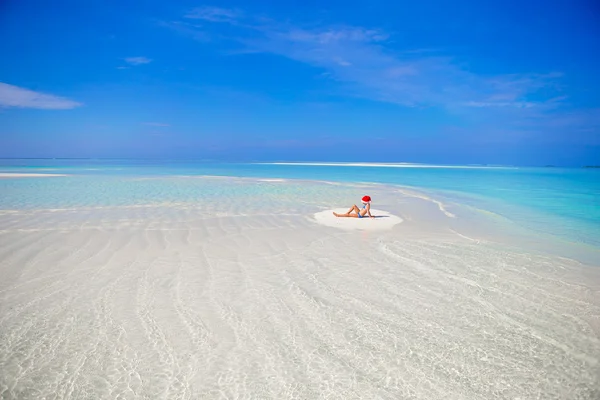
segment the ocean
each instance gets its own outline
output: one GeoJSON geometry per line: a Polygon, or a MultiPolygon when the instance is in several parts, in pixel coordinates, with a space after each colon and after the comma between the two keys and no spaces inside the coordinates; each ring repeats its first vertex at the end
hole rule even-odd
{"type": "MultiPolygon", "coordinates": [[[[30,159],[8,160],[0,160],[0,172],[61,173],[69,175],[61,191],[56,192],[53,181],[42,179],[22,179],[0,180],[0,208],[40,207],[59,207],[65,204],[80,205],[107,202],[113,204],[129,204],[144,200],[165,201],[174,199],[174,192],[154,190],[149,186],[129,187],[116,179],[120,177],[177,176],[194,175],[312,180],[351,183],[373,183],[406,187],[421,191],[442,202],[459,204],[497,215],[533,235],[541,235],[600,249],[600,169],[572,168],[553,168],[462,166],[442,166],[418,164],[332,163],[221,163],[180,160],[118,160],[30,159]],[[85,197],[86,191],[81,189],[89,184],[88,176],[93,176],[95,184],[111,183],[116,190],[112,191],[107,187],[102,196],[85,197]]],[[[186,192],[189,197],[195,193],[186,192]]]]}

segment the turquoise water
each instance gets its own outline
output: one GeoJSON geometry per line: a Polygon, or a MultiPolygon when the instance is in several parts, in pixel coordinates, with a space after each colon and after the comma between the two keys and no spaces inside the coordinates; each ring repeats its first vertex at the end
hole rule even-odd
{"type": "Polygon", "coordinates": [[[98,205],[135,204],[146,201],[178,201],[193,200],[195,194],[183,185],[178,185],[168,190],[156,190],[156,182],[130,179],[138,177],[180,175],[208,175],[320,180],[344,182],[368,182],[406,186],[418,188],[445,202],[456,202],[499,214],[532,231],[557,236],[568,240],[600,247],[600,169],[526,168],[395,168],[379,166],[347,166],[291,165],[214,163],[179,161],[122,160],[0,160],[0,172],[64,173],[73,175],[59,179],[0,179],[0,209],[89,205],[89,196],[84,196],[92,180],[96,193],[94,200],[98,205]]]}

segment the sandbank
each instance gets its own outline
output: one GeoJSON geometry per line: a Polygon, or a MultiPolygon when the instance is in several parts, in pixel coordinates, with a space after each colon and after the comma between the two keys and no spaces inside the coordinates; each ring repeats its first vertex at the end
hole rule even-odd
{"type": "Polygon", "coordinates": [[[496,240],[501,222],[472,219],[459,205],[446,203],[443,199],[383,186],[369,188],[377,219],[334,218],[332,208],[359,200],[363,190],[354,186],[292,181],[258,185],[255,179],[228,179],[156,177],[152,182],[131,177],[73,176],[65,189],[60,180],[2,193],[6,210],[0,210],[0,399],[217,399],[455,399],[596,398],[600,390],[600,280],[596,269],[568,259],[533,253],[526,247],[511,247],[496,240]]]}
{"type": "Polygon", "coordinates": [[[341,214],[347,212],[347,208],[337,208],[318,212],[313,215],[316,222],[322,225],[347,230],[359,230],[372,231],[387,230],[391,229],[396,225],[402,222],[401,218],[386,211],[373,209],[370,211],[375,218],[370,218],[367,216],[363,218],[343,217],[337,217],[332,213],[335,212],[341,214]]]}
{"type": "Polygon", "coordinates": [[[0,178],[18,178],[39,177],[62,177],[67,176],[69,175],[63,174],[57,174],[35,173],[0,173],[0,178]]]}

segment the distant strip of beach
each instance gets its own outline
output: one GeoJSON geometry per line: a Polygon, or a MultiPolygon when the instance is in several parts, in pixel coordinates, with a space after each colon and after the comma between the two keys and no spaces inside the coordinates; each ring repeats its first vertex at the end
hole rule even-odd
{"type": "Polygon", "coordinates": [[[37,173],[9,173],[3,172],[5,173],[0,173],[0,178],[30,178],[51,177],[61,177],[68,176],[65,174],[59,174],[37,173]]]}

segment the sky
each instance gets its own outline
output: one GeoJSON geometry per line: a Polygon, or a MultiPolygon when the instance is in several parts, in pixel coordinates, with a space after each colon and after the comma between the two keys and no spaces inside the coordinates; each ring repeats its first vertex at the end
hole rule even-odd
{"type": "Polygon", "coordinates": [[[197,1],[65,0],[60,1],[0,0],[0,157],[185,158],[236,161],[348,161],[580,166],[600,163],[600,4],[595,0],[549,1],[311,1],[197,1]]]}

